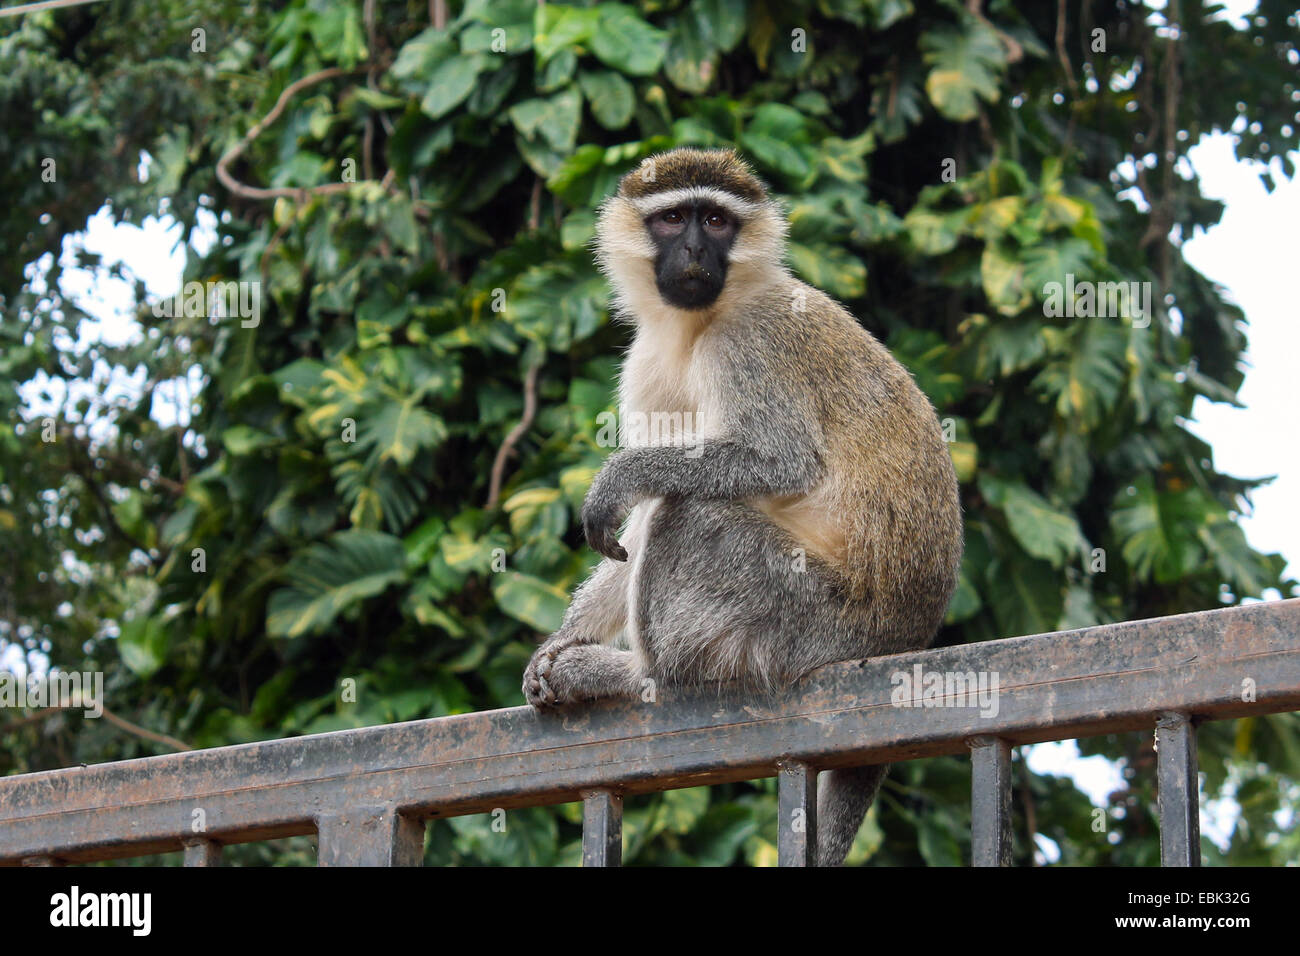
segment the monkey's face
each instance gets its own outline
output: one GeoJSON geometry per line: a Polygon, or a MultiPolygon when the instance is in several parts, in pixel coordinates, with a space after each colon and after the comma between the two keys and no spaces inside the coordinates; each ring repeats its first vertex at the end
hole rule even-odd
{"type": "Polygon", "coordinates": [[[664,301],[675,307],[686,309],[704,309],[716,301],[725,286],[729,252],[735,240],[739,226],[735,216],[720,206],[704,201],[686,203],[655,213],[644,221],[656,248],[654,267],[657,288],[664,301]]]}

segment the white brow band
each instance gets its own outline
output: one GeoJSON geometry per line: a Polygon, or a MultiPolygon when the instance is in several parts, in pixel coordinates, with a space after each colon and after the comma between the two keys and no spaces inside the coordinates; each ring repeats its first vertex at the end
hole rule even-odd
{"type": "Polygon", "coordinates": [[[739,218],[749,218],[760,210],[761,204],[746,200],[722,189],[710,186],[693,186],[656,193],[640,198],[627,200],[643,217],[693,201],[708,201],[731,212],[739,218]]]}

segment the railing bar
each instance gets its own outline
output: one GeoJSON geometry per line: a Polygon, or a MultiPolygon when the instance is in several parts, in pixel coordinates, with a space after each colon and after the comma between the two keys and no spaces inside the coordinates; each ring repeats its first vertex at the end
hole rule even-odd
{"type": "Polygon", "coordinates": [[[318,866],[418,866],[422,864],[425,833],[425,824],[422,820],[399,813],[394,807],[362,807],[320,816],[317,821],[318,837],[318,866]]]}
{"type": "Polygon", "coordinates": [[[972,866],[1010,866],[1012,862],[1011,791],[1011,746],[1007,739],[986,735],[971,738],[972,782],[971,815],[972,821],[972,866]]]}
{"type": "Polygon", "coordinates": [[[583,867],[621,867],[622,843],[622,796],[615,792],[605,789],[583,791],[583,867]]]}
{"type": "Polygon", "coordinates": [[[664,689],[663,706],[647,709],[638,702],[606,703],[558,715],[522,707],[0,778],[0,865],[46,855],[67,864],[180,850],[189,833],[182,823],[196,805],[221,824],[213,836],[226,844],[311,833],[322,814],[344,812],[358,799],[371,806],[396,806],[415,817],[448,816],[578,800],[590,788],[612,788],[624,795],[768,776],[792,754],[822,768],[903,761],[969,751],[967,737],[988,734],[1022,744],[1149,729],[1160,712],[1194,713],[1196,722],[1300,710],[1300,599],[1296,599],[834,664],[809,675],[796,693],[760,703],[744,688],[664,689]],[[891,677],[917,669],[949,673],[983,670],[1000,673],[999,707],[988,716],[959,707],[899,707],[891,677]],[[1248,679],[1258,684],[1258,697],[1222,693],[1248,679]]]}
{"type": "Polygon", "coordinates": [[[778,864],[783,867],[816,866],[816,847],[817,771],[806,764],[796,761],[787,761],[778,765],[778,864]]]}
{"type": "Polygon", "coordinates": [[[221,865],[222,846],[213,840],[203,839],[192,839],[184,841],[184,867],[216,867],[221,865]]]}
{"type": "Polygon", "coordinates": [[[1156,726],[1156,745],[1158,760],[1158,797],[1162,866],[1200,867],[1199,796],[1197,740],[1196,729],[1190,715],[1179,712],[1166,712],[1159,715],[1156,726]]]}

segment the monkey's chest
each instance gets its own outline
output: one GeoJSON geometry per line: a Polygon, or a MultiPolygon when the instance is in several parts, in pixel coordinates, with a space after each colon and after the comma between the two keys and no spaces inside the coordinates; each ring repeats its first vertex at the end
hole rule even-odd
{"type": "Polygon", "coordinates": [[[630,352],[622,370],[620,394],[620,408],[623,443],[626,447],[689,445],[719,433],[722,420],[722,408],[709,373],[708,356],[701,347],[689,348],[672,341],[639,340],[630,352]]]}

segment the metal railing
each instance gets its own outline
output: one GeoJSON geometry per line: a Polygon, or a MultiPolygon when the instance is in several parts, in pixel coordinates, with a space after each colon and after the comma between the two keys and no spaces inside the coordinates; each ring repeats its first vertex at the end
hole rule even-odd
{"type": "Polygon", "coordinates": [[[186,866],[217,865],[222,845],[317,833],[319,865],[418,865],[427,819],[579,800],[584,804],[583,864],[609,867],[620,863],[622,798],[630,794],[777,776],[781,819],[778,848],[781,865],[811,865],[816,838],[817,771],[970,751],[972,758],[972,863],[1006,866],[1011,856],[1010,757],[1014,745],[1156,728],[1162,862],[1166,865],[1199,865],[1196,726],[1199,722],[1300,709],[1300,598],[828,665],[779,698],[756,698],[725,686],[691,691],[660,690],[655,701],[608,702],[546,714],[521,707],[0,778],[0,864],[54,865],[184,850],[186,866]],[[981,674],[997,692],[971,706],[981,674]],[[918,677],[925,693],[903,688],[918,677]]]}

